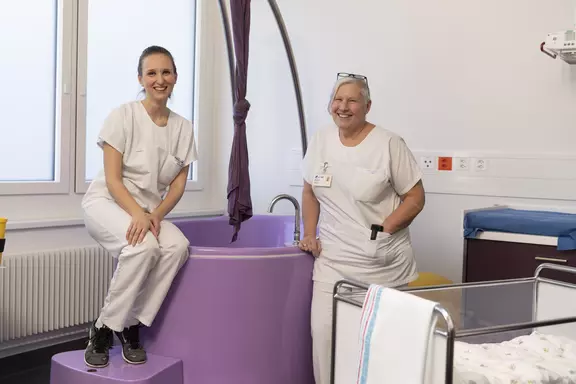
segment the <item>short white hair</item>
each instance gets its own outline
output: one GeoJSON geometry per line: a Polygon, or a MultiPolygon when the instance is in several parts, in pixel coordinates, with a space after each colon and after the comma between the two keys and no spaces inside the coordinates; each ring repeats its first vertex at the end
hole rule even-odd
{"type": "Polygon", "coordinates": [[[335,83],[333,87],[328,105],[328,112],[331,113],[331,106],[335,96],[341,86],[347,84],[357,84],[360,88],[360,93],[367,106],[371,99],[370,94],[367,82],[365,80],[351,77],[344,77],[338,79],[335,83]]]}

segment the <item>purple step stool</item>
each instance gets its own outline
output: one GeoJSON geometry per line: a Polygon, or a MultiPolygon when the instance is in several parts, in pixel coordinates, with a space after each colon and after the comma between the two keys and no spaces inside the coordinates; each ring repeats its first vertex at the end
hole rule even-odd
{"type": "Polygon", "coordinates": [[[183,377],[182,360],[149,354],[147,363],[142,365],[129,365],[122,360],[120,346],[115,346],[110,353],[110,364],[105,368],[90,368],[85,365],[83,357],[84,351],[73,351],[61,353],[52,357],[50,384],[148,384],[183,384],[183,377]]]}

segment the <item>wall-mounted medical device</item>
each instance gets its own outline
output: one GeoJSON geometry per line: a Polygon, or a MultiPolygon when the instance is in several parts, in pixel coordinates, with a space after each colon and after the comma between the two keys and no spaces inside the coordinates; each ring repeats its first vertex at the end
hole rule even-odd
{"type": "Polygon", "coordinates": [[[540,48],[542,52],[555,59],[558,57],[567,63],[572,65],[576,64],[576,30],[567,30],[548,34],[545,41],[541,43],[540,48]]]}

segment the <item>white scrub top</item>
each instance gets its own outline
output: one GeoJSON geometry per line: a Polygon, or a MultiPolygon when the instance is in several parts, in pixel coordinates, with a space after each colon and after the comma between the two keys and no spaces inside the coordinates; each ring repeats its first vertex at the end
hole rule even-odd
{"type": "MultiPolygon", "coordinates": [[[[123,183],[139,205],[148,212],[152,212],[161,202],[167,188],[184,166],[188,165],[197,159],[197,151],[195,143],[193,126],[191,122],[171,110],[166,126],[161,127],[155,124],[140,101],[134,101],[120,106],[112,111],[106,119],[100,131],[97,144],[101,147],[107,143],[123,154],[123,164],[122,171],[123,183]]],[[[110,194],[106,185],[104,170],[101,170],[91,184],[81,203],[84,207],[96,199],[104,198],[114,200],[110,194]]]]}
{"type": "Polygon", "coordinates": [[[379,231],[376,240],[370,240],[372,224],[381,224],[401,203],[400,196],[408,192],[422,177],[421,169],[402,138],[395,134],[378,126],[373,129],[361,143],[354,147],[346,147],[341,143],[337,127],[333,126],[318,131],[313,135],[303,162],[303,177],[311,185],[320,205],[319,234],[322,245],[322,253],[316,261],[314,269],[314,280],[329,283],[345,278],[358,280],[365,283],[392,286],[407,284],[418,277],[408,228],[399,231],[391,235],[379,231]],[[314,186],[314,176],[324,174],[332,176],[331,187],[314,186]]]}

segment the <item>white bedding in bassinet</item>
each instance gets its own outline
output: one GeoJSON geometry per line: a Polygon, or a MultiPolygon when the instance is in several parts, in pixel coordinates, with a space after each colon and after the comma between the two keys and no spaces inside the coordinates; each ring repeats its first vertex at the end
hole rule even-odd
{"type": "Polygon", "coordinates": [[[530,335],[518,337],[506,342],[489,344],[470,344],[462,342],[455,342],[454,371],[454,384],[576,384],[576,341],[563,337],[542,334],[535,332],[530,335]]]}

